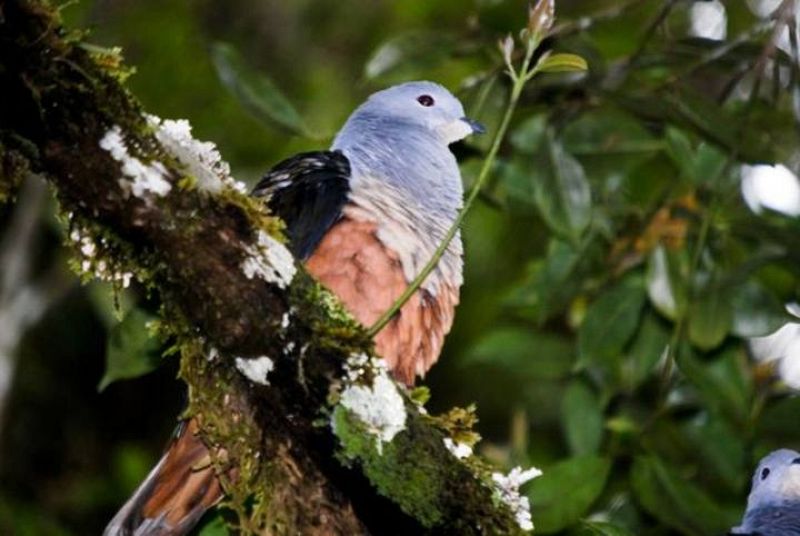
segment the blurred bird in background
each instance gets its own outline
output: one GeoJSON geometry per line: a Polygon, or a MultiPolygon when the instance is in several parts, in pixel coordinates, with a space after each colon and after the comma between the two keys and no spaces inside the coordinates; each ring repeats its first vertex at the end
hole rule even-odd
{"type": "MultiPolygon", "coordinates": [[[[463,191],[459,167],[448,145],[484,129],[465,116],[462,104],[446,88],[431,82],[409,82],[375,93],[352,114],[334,140],[331,150],[299,154],[276,165],[256,186],[252,195],[263,197],[270,209],[284,220],[293,253],[319,281],[335,293],[357,320],[368,327],[386,313],[430,260],[462,207],[463,191]]],[[[106,528],[105,535],[175,535],[187,533],[207,510],[221,499],[222,491],[208,459],[210,454],[198,437],[195,421],[184,422],[162,459],[106,528]]],[[[388,324],[375,337],[376,348],[397,380],[410,385],[436,362],[451,326],[462,280],[462,242],[457,233],[434,270],[388,324]]]]}
{"type": "Polygon", "coordinates": [[[800,452],[781,448],[762,459],[753,476],[751,492],[748,498],[747,508],[741,525],[732,529],[730,533],[734,535],[771,536],[800,536],[800,452]]]}

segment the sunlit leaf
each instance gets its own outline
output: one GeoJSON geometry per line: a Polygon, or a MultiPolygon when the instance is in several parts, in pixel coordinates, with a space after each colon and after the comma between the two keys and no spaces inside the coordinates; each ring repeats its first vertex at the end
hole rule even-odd
{"type": "Polygon", "coordinates": [[[662,522],[684,534],[702,536],[712,534],[722,534],[736,522],[700,489],[679,473],[654,456],[638,456],[635,461],[631,473],[631,484],[638,500],[647,511],[662,522]]]}
{"type": "Polygon", "coordinates": [[[591,189],[581,164],[573,157],[565,152],[561,144],[549,134],[547,142],[539,158],[535,179],[534,186],[536,204],[542,217],[555,232],[574,241],[578,240],[589,224],[591,217],[591,189]]]}
{"type": "Polygon", "coordinates": [[[542,59],[536,67],[541,72],[548,72],[552,73],[563,72],[577,72],[586,71],[588,67],[586,60],[578,55],[562,53],[552,54],[542,59]]]}
{"type": "Polygon", "coordinates": [[[670,252],[660,245],[651,252],[648,260],[646,276],[647,290],[650,301],[657,310],[666,317],[672,320],[676,319],[681,311],[686,307],[687,293],[681,260],[681,252],[670,252]]]}
{"type": "Polygon", "coordinates": [[[662,321],[652,310],[647,310],[642,318],[641,324],[629,351],[629,356],[624,365],[623,373],[626,384],[633,388],[645,381],[656,368],[656,366],[665,355],[670,338],[670,333],[665,326],[666,322],[662,321]]]}
{"type": "Polygon", "coordinates": [[[254,117],[270,127],[278,126],[292,133],[312,138],[316,137],[310,130],[300,115],[289,100],[268,76],[251,69],[233,46],[227,43],[217,42],[211,46],[211,57],[219,78],[225,86],[239,101],[242,106],[254,117]]]}
{"type": "Polygon", "coordinates": [[[709,288],[692,303],[690,308],[689,331],[689,337],[692,343],[702,350],[710,350],[719,346],[728,334],[731,328],[733,312],[730,297],[727,289],[714,285],[709,285],[709,288]]]}
{"type": "Polygon", "coordinates": [[[544,469],[543,474],[531,483],[528,493],[534,515],[534,521],[537,533],[546,534],[553,533],[575,524],[588,510],[604,489],[611,466],[610,460],[597,456],[583,456],[569,459],[544,469]]]}
{"type": "Polygon", "coordinates": [[[146,325],[156,318],[140,309],[132,309],[123,320],[111,328],[108,335],[106,350],[106,370],[98,386],[99,391],[104,390],[109,384],[122,379],[128,379],[141,376],[155,369],[160,362],[159,341],[151,336],[146,325]]]}
{"type": "Polygon", "coordinates": [[[592,389],[581,380],[574,380],[568,386],[562,401],[562,424],[567,443],[573,455],[594,454],[598,449],[602,440],[604,423],[602,406],[598,397],[592,389]]]}
{"type": "Polygon", "coordinates": [[[617,368],[622,358],[622,349],[634,334],[639,323],[641,310],[645,300],[645,291],[642,279],[637,276],[630,276],[602,294],[589,308],[578,333],[579,355],[584,362],[617,368]]]}

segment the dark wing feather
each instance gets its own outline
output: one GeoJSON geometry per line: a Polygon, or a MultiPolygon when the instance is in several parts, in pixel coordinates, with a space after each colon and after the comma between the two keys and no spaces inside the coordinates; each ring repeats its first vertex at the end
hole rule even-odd
{"type": "Polygon", "coordinates": [[[252,195],[265,198],[268,205],[272,212],[282,218],[286,224],[292,252],[298,259],[305,260],[310,256],[326,232],[340,217],[349,192],[350,166],[348,159],[339,151],[319,151],[302,153],[283,161],[270,170],[254,188],[252,195]]]}

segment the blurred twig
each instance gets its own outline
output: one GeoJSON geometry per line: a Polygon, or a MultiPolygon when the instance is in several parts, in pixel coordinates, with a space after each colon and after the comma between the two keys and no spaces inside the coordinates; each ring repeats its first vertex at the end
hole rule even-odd
{"type": "Polygon", "coordinates": [[[41,277],[33,277],[33,257],[39,237],[39,221],[47,190],[43,179],[31,175],[24,183],[19,194],[19,198],[8,226],[0,241],[0,265],[2,272],[0,279],[0,435],[2,431],[3,415],[16,368],[16,352],[22,337],[64,293],[70,285],[70,278],[65,275],[61,266],[55,263],[41,277]]]}

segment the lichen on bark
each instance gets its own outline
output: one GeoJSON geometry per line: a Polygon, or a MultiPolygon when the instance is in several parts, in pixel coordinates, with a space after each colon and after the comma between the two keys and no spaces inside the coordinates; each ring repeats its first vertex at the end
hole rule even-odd
{"type": "MultiPolygon", "coordinates": [[[[87,232],[110,246],[101,252],[112,265],[126,267],[162,299],[162,329],[181,351],[181,377],[189,387],[190,401],[185,415],[196,417],[228,496],[226,505],[236,512],[241,531],[277,534],[347,534],[380,533],[383,526],[409,533],[508,534],[520,531],[510,510],[497,500],[487,472],[452,455],[444,445],[445,428],[420,412],[405,390],[399,387],[407,412],[405,427],[378,450],[373,435],[336,404],[346,380],[345,361],[354,354],[374,355],[371,339],[332,296],[298,266],[289,278],[249,277],[241,267],[259,247],[282,241],[282,223],[267,212],[263,204],[230,187],[213,192],[199,187],[183,163],[163,147],[137,101],[120,85],[126,71],[115,55],[99,54],[61,27],[56,11],[40,1],[0,0],[0,84],[6,97],[0,103],[1,195],[28,167],[45,175],[55,188],[62,207],[87,232]],[[123,180],[124,157],[136,159],[138,166],[154,166],[171,186],[150,197],[132,195],[123,180]],[[267,386],[250,382],[234,368],[236,357],[268,356],[275,362],[267,386]],[[116,127],[123,147],[116,157],[99,142],[116,127]],[[18,160],[17,145],[34,149],[18,160]],[[335,435],[331,425],[332,416],[339,430],[335,435]]],[[[275,262],[269,255],[258,262],[275,262]]]]}

